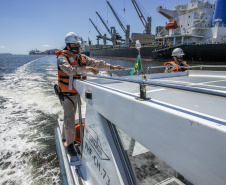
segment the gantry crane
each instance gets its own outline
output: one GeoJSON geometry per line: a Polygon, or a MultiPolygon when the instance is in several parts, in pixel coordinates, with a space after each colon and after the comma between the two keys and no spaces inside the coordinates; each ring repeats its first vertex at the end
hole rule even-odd
{"type": "Polygon", "coordinates": [[[145,28],[145,33],[147,34],[151,34],[151,20],[152,20],[150,16],[147,16],[147,21],[143,15],[142,11],[141,10],[136,1],[137,0],[131,0],[139,17],[142,23],[145,28]]]}
{"type": "Polygon", "coordinates": [[[106,40],[112,40],[108,38],[107,38],[105,33],[104,36],[102,35],[97,27],[89,17],[89,19],[90,21],[96,30],[99,34],[98,36],[97,34],[97,44],[99,47],[99,40],[102,39],[103,39],[104,47],[106,47],[106,40]]]}
{"type": "Polygon", "coordinates": [[[128,47],[130,44],[130,25],[127,25],[127,28],[125,28],[118,16],[109,2],[110,1],[106,1],[108,4],[113,13],[116,18],[116,19],[118,22],[123,31],[124,31],[126,39],[125,38],[125,43],[128,47]]]}

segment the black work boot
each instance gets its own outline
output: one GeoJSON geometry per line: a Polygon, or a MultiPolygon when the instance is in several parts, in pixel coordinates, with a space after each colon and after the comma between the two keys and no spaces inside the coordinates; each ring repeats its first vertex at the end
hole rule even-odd
{"type": "Polygon", "coordinates": [[[68,153],[70,156],[74,156],[78,154],[77,153],[74,148],[73,144],[71,144],[66,148],[68,153]]]}

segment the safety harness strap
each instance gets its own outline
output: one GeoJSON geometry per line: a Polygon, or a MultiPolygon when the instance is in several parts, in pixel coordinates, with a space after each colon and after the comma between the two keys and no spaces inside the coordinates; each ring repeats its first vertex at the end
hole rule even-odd
{"type": "MultiPolygon", "coordinates": [[[[69,76],[60,76],[60,79],[69,79],[69,76]]],[[[73,77],[73,79],[80,79],[80,75],[79,77],[73,77]]]]}
{"type": "Polygon", "coordinates": [[[71,98],[68,97],[68,95],[63,95],[68,98],[70,102],[74,105],[74,103],[71,98]]]}
{"type": "Polygon", "coordinates": [[[64,84],[64,85],[68,85],[70,84],[61,80],[60,80],[57,82],[64,84]]]}

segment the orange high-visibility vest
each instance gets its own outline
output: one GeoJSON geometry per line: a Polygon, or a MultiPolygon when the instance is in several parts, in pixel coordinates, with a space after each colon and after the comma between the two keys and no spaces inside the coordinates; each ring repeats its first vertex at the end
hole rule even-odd
{"type": "MultiPolygon", "coordinates": [[[[70,76],[62,71],[58,65],[58,85],[62,92],[75,93],[77,93],[77,91],[73,86],[72,84],[74,79],[81,79],[81,78],[85,80],[87,78],[84,76],[78,75],[76,74],[72,76],[70,76]]],[[[70,64],[71,65],[73,66],[86,67],[86,63],[85,61],[86,57],[85,55],[81,55],[81,59],[80,65],[76,59],[67,53],[67,50],[62,50],[64,51],[58,51],[54,54],[58,57],[60,55],[65,55],[68,60],[70,64]]]]}
{"type": "MultiPolygon", "coordinates": [[[[169,65],[173,67],[175,67],[176,63],[173,61],[169,61],[171,62],[165,62],[164,65],[165,66],[169,65]]],[[[177,73],[178,72],[182,69],[178,67],[179,68],[176,68],[177,73]]]]}

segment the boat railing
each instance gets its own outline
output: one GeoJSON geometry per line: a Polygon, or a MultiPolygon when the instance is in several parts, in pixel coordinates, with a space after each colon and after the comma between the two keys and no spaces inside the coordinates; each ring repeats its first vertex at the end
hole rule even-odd
{"type": "MultiPolygon", "coordinates": [[[[138,99],[144,100],[149,99],[151,99],[146,97],[146,86],[153,86],[169,88],[178,89],[188,91],[196,92],[214,95],[226,97],[226,92],[224,91],[217,91],[213,89],[208,89],[200,88],[196,86],[192,86],[188,84],[187,85],[183,84],[175,83],[167,83],[159,81],[153,80],[147,80],[147,78],[146,74],[142,74],[139,76],[143,78],[130,78],[125,76],[121,77],[106,76],[96,75],[86,74],[86,76],[88,76],[98,78],[102,78],[112,80],[128,82],[133,83],[138,83],[140,86],[140,96],[138,99]]],[[[201,69],[204,67],[226,67],[226,65],[217,65],[219,66],[211,65],[201,65],[197,66],[179,66],[182,68],[195,68],[199,67],[201,69]]],[[[166,66],[164,66],[149,66],[149,68],[162,68],[166,66]]]]}
{"type": "MultiPolygon", "coordinates": [[[[203,68],[226,68],[226,65],[197,65],[195,66],[179,66],[179,68],[184,68],[188,69],[195,68],[200,68],[201,71],[203,68]]],[[[147,75],[150,69],[159,68],[165,68],[174,67],[172,66],[148,66],[147,69],[147,75]]]]}

